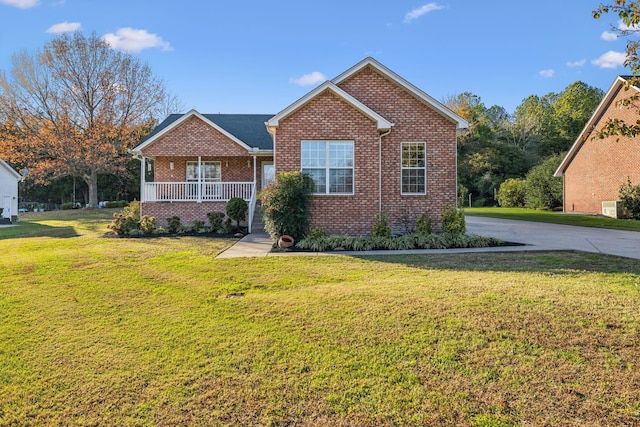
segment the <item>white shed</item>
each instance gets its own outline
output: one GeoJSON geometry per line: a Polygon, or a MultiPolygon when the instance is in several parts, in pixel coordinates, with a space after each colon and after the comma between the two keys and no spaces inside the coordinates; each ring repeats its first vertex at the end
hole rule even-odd
{"type": "Polygon", "coordinates": [[[0,158],[0,208],[4,208],[0,219],[5,218],[15,220],[18,214],[18,182],[22,180],[22,176],[12,168],[4,161],[0,158]]]}

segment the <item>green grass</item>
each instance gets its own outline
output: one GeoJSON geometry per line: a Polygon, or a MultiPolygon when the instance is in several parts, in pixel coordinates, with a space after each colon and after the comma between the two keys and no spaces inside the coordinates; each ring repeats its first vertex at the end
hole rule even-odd
{"type": "Polygon", "coordinates": [[[640,421],[640,264],[631,259],[569,252],[357,257],[335,256],[266,257],[249,259],[214,259],[232,241],[197,237],[137,239],[103,238],[108,216],[84,221],[80,216],[57,219],[50,215],[23,221],[30,237],[6,236],[8,228],[0,229],[0,387],[0,426],[118,425],[135,426],[212,425],[440,425],[485,426],[547,425],[637,425],[640,421]],[[74,231],[61,238],[51,234],[57,227],[74,231]],[[47,226],[42,237],[33,235],[36,224],[47,226]]]}
{"type": "Polygon", "coordinates": [[[493,217],[497,218],[552,223],[587,227],[591,227],[622,230],[629,231],[640,231],[640,221],[625,219],[615,219],[601,216],[591,215],[568,214],[560,212],[519,208],[483,207],[485,208],[464,208],[465,215],[476,216],[493,217]]]}

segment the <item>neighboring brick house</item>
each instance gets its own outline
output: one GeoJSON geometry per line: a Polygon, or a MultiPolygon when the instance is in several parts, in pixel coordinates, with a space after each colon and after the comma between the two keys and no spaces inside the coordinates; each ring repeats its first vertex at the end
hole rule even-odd
{"type": "Polygon", "coordinates": [[[603,202],[615,201],[619,200],[619,190],[622,184],[627,182],[628,177],[634,185],[640,183],[640,138],[633,138],[613,136],[601,139],[595,134],[611,119],[619,119],[634,125],[639,118],[637,109],[618,105],[620,101],[638,93],[636,86],[625,90],[629,76],[618,76],[612,85],[558,168],[555,175],[564,177],[564,212],[599,214],[603,214],[603,202]]]}
{"type": "MultiPolygon", "coordinates": [[[[154,215],[159,221],[175,214],[188,221],[202,217],[207,211],[223,209],[224,197],[213,200],[205,198],[174,200],[173,194],[163,199],[165,181],[176,181],[189,173],[184,170],[186,162],[191,161],[191,169],[210,161],[230,162],[218,177],[220,185],[231,179],[255,184],[245,198],[255,201],[255,191],[265,183],[261,181],[262,164],[272,165],[268,172],[302,171],[311,175],[316,183],[312,211],[312,226],[323,226],[327,232],[366,235],[371,233],[375,214],[387,211],[394,233],[402,233],[414,227],[419,216],[427,212],[431,216],[435,230],[441,229],[441,213],[446,206],[455,206],[457,187],[456,171],[457,134],[469,124],[443,105],[372,58],[367,58],[334,79],[319,86],[274,116],[254,116],[252,137],[244,136],[219,119],[225,115],[202,115],[194,111],[183,115],[171,116],[157,127],[134,151],[145,165],[145,159],[155,159],[155,183],[143,182],[142,203],[143,214],[154,215]],[[262,135],[258,127],[258,120],[262,120],[262,135]]],[[[186,183],[175,182],[170,186],[184,188],[186,183]]],[[[206,186],[206,180],[201,177],[196,180],[206,186]]]]}

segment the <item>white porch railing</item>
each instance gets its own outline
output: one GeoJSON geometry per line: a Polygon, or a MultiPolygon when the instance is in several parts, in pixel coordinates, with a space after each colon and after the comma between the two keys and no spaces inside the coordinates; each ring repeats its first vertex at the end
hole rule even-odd
{"type": "Polygon", "coordinates": [[[147,182],[144,186],[143,202],[153,202],[170,201],[174,202],[191,201],[197,202],[210,201],[228,201],[232,198],[237,197],[242,198],[249,203],[254,196],[255,188],[255,183],[251,182],[155,182],[151,183],[147,182]]]}
{"type": "Polygon", "coordinates": [[[248,205],[248,232],[251,233],[252,225],[256,203],[256,182],[154,182],[150,183],[146,182],[144,185],[144,192],[142,198],[142,202],[205,202],[217,201],[226,202],[232,198],[237,197],[244,199],[248,205]]]}

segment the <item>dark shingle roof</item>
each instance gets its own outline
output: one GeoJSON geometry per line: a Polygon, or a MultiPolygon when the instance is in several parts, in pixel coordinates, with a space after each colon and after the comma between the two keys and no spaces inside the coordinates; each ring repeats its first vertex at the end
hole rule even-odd
{"type": "Polygon", "coordinates": [[[248,114],[202,114],[208,119],[240,140],[251,147],[263,150],[273,150],[273,140],[271,136],[268,132],[265,123],[274,115],[248,114]]]}
{"type": "MultiPolygon", "coordinates": [[[[268,132],[265,123],[274,115],[254,114],[202,114],[205,118],[209,120],[250,147],[255,149],[266,150],[273,150],[273,141],[271,136],[268,132]]],[[[141,145],[158,134],[186,114],[171,114],[159,124],[138,144],[141,145]]]]}

